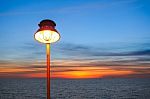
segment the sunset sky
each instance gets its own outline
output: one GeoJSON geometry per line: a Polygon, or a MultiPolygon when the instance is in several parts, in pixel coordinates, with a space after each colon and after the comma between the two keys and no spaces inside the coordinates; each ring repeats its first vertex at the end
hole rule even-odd
{"type": "Polygon", "coordinates": [[[60,33],[61,37],[60,41],[51,45],[51,73],[52,77],[57,78],[94,78],[117,77],[150,77],[150,5],[150,0],[0,0],[0,78],[7,78],[20,77],[18,78],[45,77],[46,75],[46,66],[45,45],[41,44],[34,40],[34,33],[37,31],[39,22],[44,19],[50,19],[55,21],[57,25],[56,28],[60,33]]]}

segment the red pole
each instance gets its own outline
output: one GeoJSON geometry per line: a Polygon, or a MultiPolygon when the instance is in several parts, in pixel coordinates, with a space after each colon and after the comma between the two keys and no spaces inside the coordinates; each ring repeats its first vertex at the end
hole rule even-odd
{"type": "Polygon", "coordinates": [[[50,99],[50,44],[46,44],[46,48],[47,60],[47,99],[50,99]]]}

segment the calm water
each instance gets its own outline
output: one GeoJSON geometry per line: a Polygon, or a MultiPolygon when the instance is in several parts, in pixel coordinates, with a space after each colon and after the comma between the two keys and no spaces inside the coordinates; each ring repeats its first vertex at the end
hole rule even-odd
{"type": "MultiPolygon", "coordinates": [[[[148,79],[132,79],[134,78],[126,79],[94,79],[78,80],[58,79],[53,79],[51,82],[51,95],[52,99],[150,99],[150,78],[148,79]]],[[[46,83],[45,79],[0,79],[0,99],[46,99],[46,83]]]]}

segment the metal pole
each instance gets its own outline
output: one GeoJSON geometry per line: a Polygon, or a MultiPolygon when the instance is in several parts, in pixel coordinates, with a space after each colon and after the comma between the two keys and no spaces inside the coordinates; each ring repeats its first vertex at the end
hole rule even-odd
{"type": "Polygon", "coordinates": [[[47,99],[50,99],[50,44],[46,44],[46,48],[47,60],[47,99]]]}

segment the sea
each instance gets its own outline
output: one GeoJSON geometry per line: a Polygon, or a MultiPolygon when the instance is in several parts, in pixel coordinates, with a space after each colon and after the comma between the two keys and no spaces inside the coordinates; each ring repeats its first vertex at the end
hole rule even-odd
{"type": "MultiPolygon", "coordinates": [[[[150,99],[150,78],[101,78],[99,79],[51,79],[51,99],[150,99]]],[[[46,79],[42,78],[0,78],[0,99],[46,99],[46,79]]]]}

